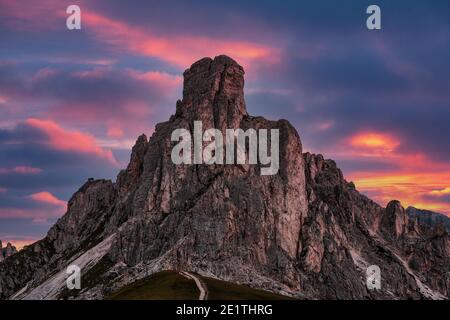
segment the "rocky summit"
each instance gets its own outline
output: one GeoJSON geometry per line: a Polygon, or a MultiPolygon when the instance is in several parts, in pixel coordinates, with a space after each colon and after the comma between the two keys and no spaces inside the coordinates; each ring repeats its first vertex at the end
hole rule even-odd
{"type": "Polygon", "coordinates": [[[438,224],[431,226],[409,215],[398,201],[391,201],[385,209],[358,192],[353,183],[346,181],[334,161],[325,159],[321,156],[303,152],[300,138],[295,128],[287,120],[271,121],[247,114],[244,96],[244,69],[228,56],[200,59],[184,72],[183,99],[176,102],[176,111],[167,122],[158,124],[151,138],[141,135],[132,150],[129,166],[119,173],[115,183],[107,180],[88,180],[70,199],[66,213],[50,230],[45,238],[25,248],[0,264],[0,299],[16,299],[103,298],[137,280],[162,270],[190,271],[206,276],[304,299],[448,299],[450,295],[450,238],[445,228],[438,224]],[[278,129],[280,134],[279,171],[274,175],[260,175],[261,165],[231,165],[175,165],[171,160],[171,151],[175,143],[170,138],[175,129],[183,128],[193,132],[193,121],[202,121],[204,128],[216,128],[224,134],[227,128],[278,129]],[[82,269],[82,290],[66,290],[66,268],[73,263],[82,269]],[[381,289],[371,289],[366,285],[367,268],[374,265],[380,267],[381,289]]]}

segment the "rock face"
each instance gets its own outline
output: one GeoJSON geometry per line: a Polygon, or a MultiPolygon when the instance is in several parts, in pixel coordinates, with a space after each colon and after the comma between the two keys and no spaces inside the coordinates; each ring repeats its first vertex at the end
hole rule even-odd
{"type": "Polygon", "coordinates": [[[333,161],[324,159],[321,155],[303,154],[301,142],[296,130],[286,120],[272,121],[247,115],[244,98],[244,69],[225,55],[213,59],[205,58],[195,63],[184,74],[183,99],[176,104],[176,113],[166,122],[158,124],[151,138],[141,135],[133,148],[129,165],[119,173],[116,184],[105,180],[90,180],[76,192],[69,202],[67,212],[52,228],[44,239],[26,248],[4,262],[0,271],[0,298],[103,298],[113,291],[135,280],[164,269],[187,270],[233,282],[245,283],[255,287],[306,298],[348,299],[449,298],[450,280],[448,267],[450,260],[450,240],[445,230],[432,229],[416,220],[410,222],[399,202],[393,202],[385,209],[357,192],[354,185],[345,181],[341,172],[333,161]],[[280,170],[273,176],[260,175],[262,164],[222,165],[175,165],[171,159],[171,150],[176,143],[170,140],[174,129],[184,128],[192,133],[197,120],[202,121],[204,129],[217,128],[224,134],[227,128],[280,129],[280,170]],[[83,290],[74,292],[65,291],[65,268],[74,262],[82,266],[83,290]],[[369,290],[366,285],[366,268],[371,265],[379,265],[382,276],[382,290],[369,290]]]}
{"type": "Polygon", "coordinates": [[[2,262],[2,261],[16,253],[17,253],[17,249],[12,244],[8,242],[6,247],[4,249],[3,247],[1,239],[0,242],[0,262],[2,262]]]}
{"type": "Polygon", "coordinates": [[[432,228],[436,227],[440,224],[444,226],[448,233],[450,233],[450,218],[447,216],[440,213],[435,212],[427,210],[423,210],[412,207],[407,207],[406,211],[408,215],[409,219],[421,221],[420,222],[427,225],[432,228]]]}
{"type": "Polygon", "coordinates": [[[405,209],[401,205],[399,201],[393,201],[389,202],[386,208],[385,213],[382,218],[381,223],[381,230],[385,232],[389,235],[398,238],[404,234],[407,226],[408,220],[407,215],[405,209]]]}

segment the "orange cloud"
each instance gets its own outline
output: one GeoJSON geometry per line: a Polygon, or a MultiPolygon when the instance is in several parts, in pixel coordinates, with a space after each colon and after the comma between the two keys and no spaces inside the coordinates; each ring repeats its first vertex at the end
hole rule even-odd
{"type": "Polygon", "coordinates": [[[444,197],[450,190],[450,165],[436,161],[424,154],[415,152],[399,151],[401,140],[391,133],[370,131],[357,133],[348,138],[339,146],[334,151],[333,157],[343,160],[359,160],[377,163],[390,169],[371,171],[351,171],[346,173],[347,180],[353,181],[358,189],[382,205],[386,205],[391,200],[396,199],[401,201],[404,206],[414,206],[419,208],[433,210],[443,213],[450,214],[450,201],[445,201],[444,197]]]}
{"type": "Polygon", "coordinates": [[[383,133],[370,132],[368,133],[359,133],[350,138],[350,145],[356,148],[364,150],[371,153],[380,154],[389,153],[394,151],[400,144],[399,140],[392,135],[383,133]]]}
{"type": "Polygon", "coordinates": [[[279,61],[279,50],[265,45],[243,41],[236,41],[224,40],[200,36],[191,36],[183,35],[172,37],[166,37],[158,35],[147,29],[144,31],[138,28],[129,25],[92,12],[83,12],[83,22],[87,25],[86,30],[92,31],[97,38],[113,46],[118,49],[123,50],[139,55],[154,57],[178,66],[185,68],[189,66],[192,62],[206,56],[213,56],[221,54],[227,54],[233,56],[245,67],[249,67],[251,61],[261,59],[271,63],[279,61]]]}
{"type": "Polygon", "coordinates": [[[450,195],[450,187],[445,188],[440,190],[434,190],[430,192],[430,195],[435,196],[439,196],[437,197],[441,196],[450,195]]]}
{"type": "Polygon", "coordinates": [[[82,153],[92,154],[108,160],[111,164],[117,165],[117,162],[113,155],[111,150],[106,149],[99,147],[94,137],[88,134],[75,131],[68,131],[59,126],[58,124],[50,120],[43,120],[31,118],[26,120],[27,124],[45,133],[48,139],[48,144],[55,149],[63,151],[72,151],[82,153]]]}
{"type": "Polygon", "coordinates": [[[66,202],[62,200],[59,199],[49,192],[45,191],[41,192],[35,193],[29,196],[32,199],[36,201],[61,207],[66,207],[66,202]]]}
{"type": "Polygon", "coordinates": [[[450,203],[441,200],[437,197],[433,198],[427,196],[431,194],[450,194],[450,167],[446,171],[432,172],[428,171],[416,172],[412,171],[402,172],[384,172],[380,173],[366,172],[354,172],[348,175],[348,179],[352,180],[359,190],[367,194],[383,205],[386,205],[390,200],[395,199],[400,200],[404,206],[414,206],[420,208],[434,210],[443,213],[450,214],[450,203]]]}

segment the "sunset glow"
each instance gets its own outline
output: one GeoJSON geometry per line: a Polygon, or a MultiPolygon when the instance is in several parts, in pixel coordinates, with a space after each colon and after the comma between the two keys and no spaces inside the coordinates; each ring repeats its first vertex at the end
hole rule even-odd
{"type": "Polygon", "coordinates": [[[450,194],[450,169],[446,172],[427,172],[384,173],[376,174],[368,172],[355,172],[348,176],[347,178],[355,183],[356,187],[361,191],[369,195],[381,204],[385,205],[391,200],[398,200],[402,202],[403,206],[413,206],[419,208],[426,208],[444,213],[450,216],[450,204],[447,200],[442,198],[442,196],[450,194]]]}
{"type": "Polygon", "coordinates": [[[358,148],[367,149],[371,151],[376,152],[388,153],[393,151],[400,145],[399,141],[395,138],[389,135],[380,133],[362,133],[356,135],[352,137],[350,141],[352,146],[358,148]]]}

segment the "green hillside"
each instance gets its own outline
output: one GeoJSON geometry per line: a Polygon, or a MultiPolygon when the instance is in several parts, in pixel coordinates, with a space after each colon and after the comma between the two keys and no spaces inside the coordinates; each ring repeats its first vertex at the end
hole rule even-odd
{"type": "MultiPolygon", "coordinates": [[[[197,300],[199,297],[199,291],[194,281],[185,277],[174,271],[164,271],[152,275],[127,286],[107,297],[113,300],[180,300],[184,299],[191,300],[197,300]]],[[[207,286],[208,294],[208,300],[270,300],[291,299],[288,297],[276,294],[267,291],[254,289],[246,286],[231,283],[219,280],[199,276],[207,286]]]]}
{"type": "Polygon", "coordinates": [[[117,292],[113,293],[109,298],[115,300],[185,300],[197,300],[199,296],[199,291],[194,281],[181,276],[179,273],[171,271],[164,271],[152,275],[136,282],[123,288],[117,292]]]}
{"type": "Polygon", "coordinates": [[[206,284],[208,289],[208,299],[211,300],[281,300],[292,299],[292,298],[285,296],[262,290],[254,289],[244,285],[240,285],[228,282],[210,278],[201,277],[206,284]]]}

